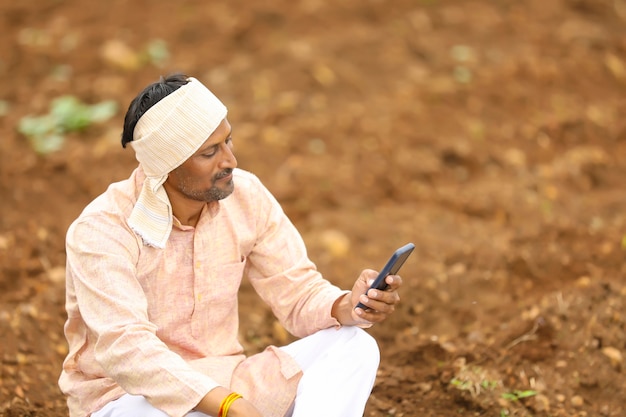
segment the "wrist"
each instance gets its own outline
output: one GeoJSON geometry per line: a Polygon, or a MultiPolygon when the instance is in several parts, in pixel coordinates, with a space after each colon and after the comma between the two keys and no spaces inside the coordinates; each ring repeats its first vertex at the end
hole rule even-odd
{"type": "Polygon", "coordinates": [[[351,292],[342,295],[334,302],[331,310],[331,314],[341,325],[346,326],[357,324],[352,314],[353,307],[351,301],[352,296],[351,292]]]}
{"type": "Polygon", "coordinates": [[[219,386],[214,388],[206,394],[194,409],[208,415],[217,416],[222,400],[231,393],[231,390],[224,387],[219,386]]]}
{"type": "Polygon", "coordinates": [[[233,403],[242,397],[241,395],[235,392],[232,392],[226,396],[222,401],[220,405],[218,413],[218,417],[227,417],[229,413],[229,411],[233,403]]]}

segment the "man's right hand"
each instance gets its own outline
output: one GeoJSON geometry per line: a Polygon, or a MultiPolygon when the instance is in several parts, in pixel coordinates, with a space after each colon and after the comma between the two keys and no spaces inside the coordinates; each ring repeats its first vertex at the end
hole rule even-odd
{"type": "MultiPolygon", "coordinates": [[[[224,387],[217,387],[207,393],[195,408],[196,410],[211,416],[217,416],[218,414],[221,403],[232,391],[224,387]]],[[[239,398],[232,403],[228,413],[228,417],[264,417],[253,404],[244,398],[239,398]]]]}

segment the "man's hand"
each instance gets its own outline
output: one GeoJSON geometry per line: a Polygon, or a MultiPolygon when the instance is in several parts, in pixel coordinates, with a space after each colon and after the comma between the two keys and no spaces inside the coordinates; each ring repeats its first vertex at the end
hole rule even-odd
{"type": "MultiPolygon", "coordinates": [[[[207,393],[205,396],[195,408],[195,410],[200,411],[205,414],[217,416],[221,402],[225,398],[232,392],[228,389],[223,387],[217,387],[207,393]]],[[[256,407],[244,398],[240,398],[235,400],[230,407],[228,414],[229,417],[263,417],[256,407]]]]}
{"type": "Polygon", "coordinates": [[[395,307],[400,301],[398,290],[402,284],[402,278],[398,275],[389,275],[385,280],[389,287],[384,291],[369,288],[378,274],[375,270],[365,269],[360,275],[353,286],[351,293],[347,294],[336,301],[332,310],[332,315],[343,325],[357,325],[365,327],[384,321],[387,317],[395,311],[395,307]],[[368,309],[354,308],[360,302],[368,307],[368,309]]]}

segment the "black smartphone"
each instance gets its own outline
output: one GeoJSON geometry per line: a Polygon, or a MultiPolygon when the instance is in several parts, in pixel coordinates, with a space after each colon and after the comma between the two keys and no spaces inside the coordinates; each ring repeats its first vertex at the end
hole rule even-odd
{"type": "MultiPolygon", "coordinates": [[[[409,256],[413,251],[415,247],[413,243],[408,243],[395,251],[377,277],[368,289],[376,289],[384,291],[389,287],[385,280],[388,275],[395,275],[399,270],[409,256]]],[[[368,307],[359,302],[355,308],[361,308],[367,311],[368,307]]]]}

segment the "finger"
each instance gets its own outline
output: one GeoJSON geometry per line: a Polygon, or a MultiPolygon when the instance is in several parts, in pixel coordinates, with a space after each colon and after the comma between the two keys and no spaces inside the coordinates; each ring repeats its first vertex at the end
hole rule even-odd
{"type": "MultiPolygon", "coordinates": [[[[366,312],[373,311],[382,313],[387,314],[391,314],[395,309],[395,302],[386,302],[377,300],[371,297],[365,295],[361,295],[359,299],[360,302],[367,306],[370,310],[366,310],[366,312]]],[[[385,292],[376,291],[381,294],[385,292]]],[[[388,296],[390,294],[385,293],[385,296],[388,296]]]]}
{"type": "Polygon", "coordinates": [[[399,303],[400,299],[399,295],[397,291],[388,291],[390,290],[382,291],[374,289],[369,289],[366,295],[369,299],[381,302],[388,304],[395,304],[399,303]]]}
{"type": "Polygon", "coordinates": [[[395,290],[399,288],[402,284],[403,281],[400,275],[390,275],[388,276],[387,276],[385,281],[389,286],[388,290],[391,289],[391,290],[395,290]]]}
{"type": "Polygon", "coordinates": [[[371,286],[378,274],[376,271],[369,269],[365,269],[367,270],[363,270],[361,275],[360,278],[365,281],[368,286],[371,286]]]}
{"type": "Polygon", "coordinates": [[[370,323],[378,323],[384,321],[389,315],[389,314],[376,311],[370,309],[364,310],[358,308],[354,311],[356,311],[359,318],[366,321],[370,323]]]}

